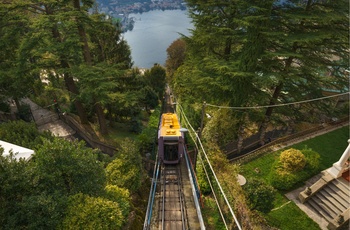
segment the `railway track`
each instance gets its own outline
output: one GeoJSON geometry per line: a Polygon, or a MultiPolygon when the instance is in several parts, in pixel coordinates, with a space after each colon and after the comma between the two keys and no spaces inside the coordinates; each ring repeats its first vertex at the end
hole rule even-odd
{"type": "Polygon", "coordinates": [[[169,87],[167,87],[163,103],[163,113],[159,124],[158,137],[158,147],[157,160],[155,165],[148,205],[143,230],[185,230],[189,229],[196,230],[205,229],[204,222],[201,214],[199,202],[199,196],[196,191],[200,191],[190,162],[188,159],[185,146],[183,142],[184,135],[176,114],[172,115],[176,109],[171,92],[169,87]]]}
{"type": "Polygon", "coordinates": [[[179,230],[183,230],[188,229],[185,200],[184,197],[182,180],[181,167],[181,163],[176,165],[166,165],[162,166],[161,175],[161,191],[160,193],[161,199],[159,199],[158,210],[158,228],[156,229],[167,230],[173,229],[179,230]]]}

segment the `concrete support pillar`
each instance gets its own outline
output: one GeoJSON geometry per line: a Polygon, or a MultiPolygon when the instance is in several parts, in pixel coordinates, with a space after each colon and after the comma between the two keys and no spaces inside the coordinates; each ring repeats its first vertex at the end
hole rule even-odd
{"type": "Polygon", "coordinates": [[[326,171],[335,178],[336,178],[340,177],[342,173],[346,163],[350,156],[350,138],[348,141],[349,145],[348,146],[344,152],[339,160],[333,164],[333,166],[326,171]]]}

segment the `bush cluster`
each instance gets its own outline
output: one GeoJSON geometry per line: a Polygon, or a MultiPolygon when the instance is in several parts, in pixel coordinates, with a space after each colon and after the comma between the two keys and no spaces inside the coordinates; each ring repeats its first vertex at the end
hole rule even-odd
{"type": "Polygon", "coordinates": [[[276,192],[274,188],[272,186],[261,180],[256,179],[252,179],[248,181],[248,182],[244,187],[245,195],[249,202],[250,208],[253,209],[257,210],[261,212],[266,213],[270,212],[271,210],[274,206],[273,202],[275,198],[276,192]]]}
{"type": "Polygon", "coordinates": [[[35,153],[31,161],[18,160],[2,155],[3,149],[0,148],[0,163],[1,167],[0,180],[1,187],[0,198],[0,217],[1,229],[120,229],[129,221],[130,211],[133,207],[130,197],[132,192],[136,192],[141,187],[142,171],[141,157],[136,144],[128,140],[124,140],[116,158],[111,162],[100,162],[98,158],[105,159],[100,151],[87,148],[83,142],[72,142],[53,136],[49,133],[40,133],[34,124],[21,121],[17,121],[0,124],[0,139],[26,147],[34,149],[35,153]]]}
{"type": "Polygon", "coordinates": [[[290,149],[286,150],[281,153],[279,158],[277,158],[272,167],[269,176],[269,181],[272,186],[278,189],[283,190],[288,190],[292,188],[297,184],[303,181],[312,175],[318,172],[320,155],[316,152],[310,149],[305,148],[304,150],[290,149]]]}

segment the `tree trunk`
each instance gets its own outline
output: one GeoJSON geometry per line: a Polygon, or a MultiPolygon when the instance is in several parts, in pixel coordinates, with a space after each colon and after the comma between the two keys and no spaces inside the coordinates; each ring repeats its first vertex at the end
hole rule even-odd
{"type": "MultiPolygon", "coordinates": [[[[264,141],[265,138],[267,125],[270,120],[271,115],[273,110],[273,107],[268,107],[265,114],[265,117],[259,129],[260,135],[260,141],[264,141]]],[[[270,104],[268,105],[274,105],[278,98],[282,89],[283,85],[283,83],[279,83],[275,89],[275,90],[271,99],[270,100],[270,104]]],[[[291,65],[294,58],[292,56],[287,59],[285,65],[284,70],[283,72],[287,73],[291,65]]],[[[308,0],[305,9],[306,11],[310,11],[312,3],[312,0],[308,0]]],[[[293,43],[292,51],[295,52],[297,51],[297,41],[293,43]]],[[[305,20],[300,21],[300,26],[301,28],[305,25],[305,20]]]]}
{"type": "Polygon", "coordinates": [[[18,112],[20,110],[20,106],[21,106],[19,99],[16,97],[13,98],[13,99],[15,103],[17,110],[18,112]]]}
{"type": "MultiPolygon", "coordinates": [[[[77,26],[80,38],[80,42],[81,41],[83,45],[82,46],[83,54],[85,63],[90,66],[92,65],[92,60],[87,38],[85,30],[79,20],[77,20],[77,26]]],[[[106,121],[101,104],[97,101],[95,104],[95,111],[98,118],[101,134],[107,134],[108,132],[106,121]]],[[[80,1],[78,0],[74,0],[73,3],[74,8],[78,11],[81,11],[80,6],[80,1]]],[[[96,100],[96,97],[94,97],[94,100],[96,100]]]]}
{"type": "MultiPolygon", "coordinates": [[[[86,124],[88,123],[88,119],[84,108],[80,100],[73,98],[73,101],[79,117],[82,124],[86,124]]],[[[75,83],[73,78],[67,73],[65,73],[64,76],[65,83],[68,90],[68,91],[72,93],[74,98],[77,95],[79,95],[79,91],[75,83]]],[[[52,31],[53,38],[55,38],[58,43],[61,43],[61,39],[57,26],[53,26],[52,31]]],[[[69,68],[69,64],[64,59],[64,57],[60,57],[60,63],[62,68],[67,69],[69,68]]],[[[48,7],[47,8],[46,6],[45,11],[47,15],[51,15],[53,14],[52,10],[48,7]]]]}
{"type": "MultiPolygon", "coordinates": [[[[265,139],[267,127],[269,122],[270,122],[270,118],[272,114],[274,107],[268,107],[265,113],[264,119],[263,120],[259,128],[260,138],[260,142],[263,144],[265,139]]],[[[274,92],[272,98],[271,97],[269,105],[275,105],[275,103],[277,100],[283,87],[283,83],[280,83],[275,87],[274,92]]]]}
{"type": "MultiPolygon", "coordinates": [[[[259,128],[260,138],[260,142],[263,143],[265,139],[266,134],[266,130],[272,114],[274,107],[268,107],[265,113],[265,114],[264,118],[259,128]]],[[[276,102],[281,92],[283,87],[283,83],[281,81],[275,88],[272,97],[271,97],[269,105],[275,105],[276,102]]],[[[284,69],[284,73],[285,71],[287,73],[290,66],[291,66],[293,59],[293,57],[289,57],[286,61],[286,62],[284,69]]],[[[294,44],[294,48],[292,49],[296,49],[296,44],[294,44]]]]}
{"type": "Polygon", "coordinates": [[[108,131],[105,116],[104,118],[104,113],[101,105],[99,104],[101,103],[96,103],[95,106],[95,110],[97,115],[100,128],[100,131],[102,135],[108,134],[108,131]]]}
{"type": "Polygon", "coordinates": [[[244,137],[243,139],[244,131],[244,125],[240,125],[238,132],[238,134],[237,141],[238,139],[237,145],[237,149],[238,153],[240,153],[243,147],[243,143],[244,137]]]}
{"type": "MultiPolygon", "coordinates": [[[[87,64],[90,65],[92,64],[92,60],[89,48],[88,41],[84,27],[82,25],[78,19],[77,22],[77,26],[79,34],[80,40],[82,43],[83,44],[82,47],[84,59],[87,64]]],[[[73,1],[74,7],[77,11],[81,11],[80,6],[80,0],[75,0],[73,1]]]]}
{"type": "Polygon", "coordinates": [[[66,74],[68,73],[64,74],[64,78],[67,89],[73,94],[73,101],[79,117],[82,124],[87,124],[88,122],[88,120],[85,109],[84,109],[83,105],[79,99],[74,98],[75,96],[79,94],[79,93],[73,78],[68,74],[66,74]]]}

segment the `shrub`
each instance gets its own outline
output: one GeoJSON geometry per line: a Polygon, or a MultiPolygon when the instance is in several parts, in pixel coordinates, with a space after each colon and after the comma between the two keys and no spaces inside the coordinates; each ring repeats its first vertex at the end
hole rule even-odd
{"type": "Polygon", "coordinates": [[[153,148],[154,148],[158,131],[158,126],[160,115],[160,110],[158,107],[152,114],[149,119],[149,120],[147,128],[143,129],[141,133],[141,134],[138,135],[137,139],[137,143],[141,153],[143,153],[152,152],[153,148]]]}
{"type": "Polygon", "coordinates": [[[306,159],[305,157],[300,150],[295,149],[291,148],[282,152],[279,159],[282,166],[286,171],[292,172],[301,170],[305,167],[306,163],[306,159]]]}
{"type": "Polygon", "coordinates": [[[285,170],[282,168],[275,168],[274,166],[269,175],[269,181],[271,185],[277,189],[284,190],[288,190],[292,188],[298,181],[298,177],[294,174],[285,170]]]}
{"type": "Polygon", "coordinates": [[[197,168],[196,166],[197,171],[196,175],[197,175],[198,184],[200,188],[202,194],[205,195],[209,195],[211,193],[211,189],[206,177],[202,164],[197,164],[197,168]]]}
{"type": "Polygon", "coordinates": [[[275,197],[275,190],[272,186],[267,184],[263,181],[258,179],[252,179],[247,181],[249,182],[243,187],[245,192],[245,195],[249,202],[251,209],[254,209],[264,213],[267,213],[271,211],[271,210],[274,206],[273,202],[275,197]]]}
{"type": "Polygon", "coordinates": [[[301,151],[306,159],[306,167],[308,168],[313,172],[315,172],[319,170],[320,162],[320,155],[316,152],[310,149],[304,149],[302,150],[301,151]]]}
{"type": "Polygon", "coordinates": [[[310,149],[306,148],[302,150],[290,149],[282,152],[280,156],[276,161],[270,172],[269,177],[269,183],[277,189],[286,190],[293,188],[297,183],[305,180],[319,171],[320,159],[320,155],[316,152],[310,149]]]}

